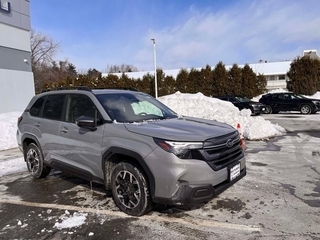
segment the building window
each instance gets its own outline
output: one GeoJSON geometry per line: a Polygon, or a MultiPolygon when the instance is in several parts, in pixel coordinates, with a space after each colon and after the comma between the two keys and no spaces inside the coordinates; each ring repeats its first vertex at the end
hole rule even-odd
{"type": "Polygon", "coordinates": [[[270,75],[269,78],[270,81],[276,80],[276,76],[274,75],[270,75]]]}
{"type": "Polygon", "coordinates": [[[279,75],[278,78],[280,80],[285,80],[285,75],[279,75]]]}

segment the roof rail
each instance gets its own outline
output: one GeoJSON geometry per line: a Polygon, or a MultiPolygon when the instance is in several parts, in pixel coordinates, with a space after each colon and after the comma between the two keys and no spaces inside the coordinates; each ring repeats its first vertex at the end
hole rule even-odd
{"type": "Polygon", "coordinates": [[[91,90],[100,90],[104,89],[117,90],[124,90],[135,91],[139,92],[139,90],[134,88],[128,87],[117,87],[119,88],[115,87],[113,88],[94,88],[91,90]]]}
{"type": "Polygon", "coordinates": [[[41,91],[44,92],[55,91],[64,90],[79,90],[90,91],[91,93],[91,89],[89,87],[85,86],[67,86],[65,87],[59,87],[52,89],[48,88],[44,90],[41,91]]]}
{"type": "Polygon", "coordinates": [[[110,88],[94,88],[92,89],[86,86],[68,86],[64,87],[59,87],[52,89],[49,88],[42,90],[42,94],[44,92],[54,91],[65,90],[80,90],[89,91],[91,92],[92,90],[107,89],[122,90],[126,90],[139,92],[139,90],[134,88],[128,87],[110,88]]]}

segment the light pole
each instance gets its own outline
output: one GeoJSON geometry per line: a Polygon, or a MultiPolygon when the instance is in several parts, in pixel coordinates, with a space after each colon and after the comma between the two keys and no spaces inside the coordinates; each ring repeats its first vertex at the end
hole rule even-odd
{"type": "Polygon", "coordinates": [[[155,86],[155,98],[158,98],[157,82],[157,78],[156,65],[156,50],[155,39],[153,39],[155,38],[151,39],[153,43],[154,47],[154,70],[155,86]]]}

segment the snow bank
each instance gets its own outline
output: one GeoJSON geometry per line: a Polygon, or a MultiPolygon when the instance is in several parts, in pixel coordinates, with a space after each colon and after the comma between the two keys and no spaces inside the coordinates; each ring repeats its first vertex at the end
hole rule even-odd
{"type": "Polygon", "coordinates": [[[219,121],[226,123],[236,128],[238,123],[240,123],[244,137],[250,140],[268,139],[268,138],[282,135],[286,132],[285,129],[266,120],[259,116],[251,117],[251,111],[247,109],[240,111],[231,103],[214,98],[204,96],[202,93],[192,94],[183,94],[179,92],[174,94],[161,97],[157,99],[181,115],[196,117],[219,121]]]}
{"type": "Polygon", "coordinates": [[[18,147],[16,138],[17,124],[17,120],[20,115],[21,117],[21,112],[12,112],[8,113],[0,114],[0,130],[1,128],[0,137],[0,151],[13,148],[18,147]]]}

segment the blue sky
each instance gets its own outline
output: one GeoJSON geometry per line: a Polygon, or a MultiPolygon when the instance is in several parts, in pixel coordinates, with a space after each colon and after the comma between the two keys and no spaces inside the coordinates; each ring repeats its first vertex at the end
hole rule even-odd
{"type": "Polygon", "coordinates": [[[255,63],[260,60],[273,61],[291,60],[302,54],[303,50],[315,49],[320,52],[320,0],[228,0],[116,0],[30,0],[31,24],[33,29],[50,36],[60,44],[61,50],[56,56],[56,60],[67,60],[75,65],[78,71],[85,71],[90,68],[105,72],[108,65],[130,64],[142,71],[154,69],[153,55],[153,45],[151,38],[156,38],[157,67],[164,69],[175,69],[195,67],[203,67],[207,64],[214,66],[220,61],[227,65],[235,63],[240,64],[255,63]]]}

